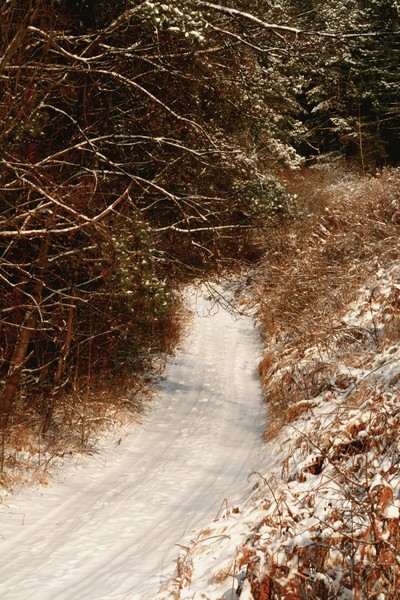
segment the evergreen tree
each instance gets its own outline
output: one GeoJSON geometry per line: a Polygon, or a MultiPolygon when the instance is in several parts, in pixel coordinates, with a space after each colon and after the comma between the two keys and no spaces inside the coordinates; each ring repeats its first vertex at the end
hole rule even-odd
{"type": "Polygon", "coordinates": [[[364,29],[366,34],[377,34],[360,38],[352,50],[352,84],[349,89],[347,111],[356,115],[358,112],[360,141],[364,154],[364,160],[381,165],[388,161],[397,161],[400,157],[399,143],[400,139],[400,108],[398,96],[400,87],[400,3],[396,0],[371,0],[364,3],[365,24],[364,29]]]}
{"type": "Polygon", "coordinates": [[[314,30],[336,33],[333,38],[321,37],[319,44],[319,57],[315,57],[314,68],[308,70],[302,100],[307,113],[308,142],[317,154],[336,152],[357,160],[364,169],[398,160],[399,112],[398,94],[399,80],[399,3],[395,0],[373,1],[360,3],[354,0],[342,0],[338,2],[314,3],[314,9],[301,18],[303,25],[314,30]]]}

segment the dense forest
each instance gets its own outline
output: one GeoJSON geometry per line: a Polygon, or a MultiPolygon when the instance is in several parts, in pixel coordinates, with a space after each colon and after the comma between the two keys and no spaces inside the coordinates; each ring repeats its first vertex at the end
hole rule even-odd
{"type": "Polygon", "coordinates": [[[396,0],[285,0],[273,3],[257,0],[233,0],[221,4],[197,0],[130,0],[3,0],[0,7],[0,246],[0,414],[3,433],[24,420],[43,436],[56,427],[61,407],[64,417],[100,379],[106,387],[126,374],[148,370],[153,355],[170,349],[177,339],[180,284],[261,256],[263,239],[286,219],[305,218],[294,196],[283,184],[283,172],[305,170],[309,165],[341,160],[367,174],[399,162],[400,146],[399,58],[400,50],[400,3],[396,0]]]}

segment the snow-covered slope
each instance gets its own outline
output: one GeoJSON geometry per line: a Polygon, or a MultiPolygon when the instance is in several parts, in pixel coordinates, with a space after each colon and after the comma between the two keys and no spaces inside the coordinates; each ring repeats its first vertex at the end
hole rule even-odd
{"type": "Polygon", "coordinates": [[[203,527],[194,544],[183,550],[179,559],[181,578],[172,579],[166,587],[170,594],[161,600],[270,600],[274,599],[363,600],[399,600],[400,522],[400,267],[395,263],[378,270],[346,312],[334,321],[331,330],[322,341],[308,347],[301,357],[274,349],[275,362],[271,362],[266,383],[269,392],[276,387],[282,391],[282,407],[289,382],[295,381],[298,396],[297,414],[264,448],[269,458],[258,477],[259,486],[238,509],[203,527]]]}
{"type": "Polygon", "coordinates": [[[109,439],[107,445],[78,469],[69,467],[62,472],[62,481],[51,483],[48,488],[26,491],[0,506],[0,599],[8,600],[153,600],[162,584],[173,575],[180,544],[191,543],[191,532],[216,516],[225,498],[230,507],[239,501],[238,492],[247,495],[251,486],[247,479],[251,470],[259,470],[261,461],[261,436],[265,427],[260,387],[256,371],[260,349],[257,335],[250,318],[235,319],[228,312],[200,296],[192,299],[195,309],[194,322],[181,352],[170,361],[162,389],[145,419],[144,426],[134,429],[119,444],[109,439]]]}

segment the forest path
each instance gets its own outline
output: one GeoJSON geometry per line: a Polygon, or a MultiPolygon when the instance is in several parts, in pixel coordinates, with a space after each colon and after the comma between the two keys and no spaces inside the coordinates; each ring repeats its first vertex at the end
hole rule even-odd
{"type": "Polygon", "coordinates": [[[8,600],[153,600],[161,584],[173,575],[178,549],[175,545],[189,540],[194,528],[199,528],[216,515],[224,499],[231,505],[247,496],[250,488],[247,478],[250,472],[261,468],[261,437],[264,427],[264,411],[256,368],[260,352],[260,341],[250,317],[235,318],[223,308],[198,295],[191,298],[195,317],[182,349],[169,361],[162,388],[140,427],[133,428],[118,446],[114,439],[103,452],[89,458],[79,470],[68,466],[61,482],[51,482],[48,488],[27,490],[0,506],[0,599],[8,600]]]}

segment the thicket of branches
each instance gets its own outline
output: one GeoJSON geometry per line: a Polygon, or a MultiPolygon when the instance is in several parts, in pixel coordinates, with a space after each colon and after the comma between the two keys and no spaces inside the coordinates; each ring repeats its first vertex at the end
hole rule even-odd
{"type": "Polygon", "coordinates": [[[256,148],[271,142],[260,123],[277,98],[263,83],[265,76],[255,51],[239,41],[235,20],[223,15],[209,28],[200,12],[183,3],[181,9],[150,3],[103,2],[99,3],[7,0],[0,8],[1,57],[0,66],[1,120],[0,191],[1,383],[0,412],[5,426],[11,417],[33,412],[41,416],[43,433],[49,429],[58,395],[90,373],[112,373],[125,368],[141,368],[151,352],[166,349],[173,330],[174,288],[179,277],[196,274],[229,257],[253,253],[247,234],[264,213],[272,219],[284,210],[285,194],[273,177],[265,173],[262,162],[271,151],[255,155],[256,148]],[[253,113],[255,95],[259,101],[259,110],[253,113]]]}
{"type": "MultiPolygon", "coordinates": [[[[176,284],[179,279],[200,274],[233,258],[253,258],[257,251],[252,242],[253,227],[269,226],[296,210],[294,202],[275,177],[281,165],[299,166],[303,155],[319,154],[335,143],[340,146],[351,117],[341,126],[336,116],[351,115],[360,156],[365,162],[364,107],[351,92],[364,78],[330,96],[332,81],[326,56],[333,58],[335,77],[343,78],[342,54],[348,46],[338,27],[330,33],[340,2],[324,24],[315,19],[322,7],[306,18],[297,2],[285,0],[270,7],[263,2],[238,0],[229,6],[194,0],[176,2],[60,0],[5,0],[0,7],[0,354],[0,413],[3,426],[29,411],[40,416],[43,432],[48,431],[59,395],[93,372],[107,374],[143,367],[152,352],[167,349],[176,330],[174,313],[176,284]],[[323,56],[316,71],[314,65],[316,56],[323,56]]],[[[395,135],[398,111],[386,97],[383,113],[392,115],[390,134],[395,135]]],[[[394,24],[385,40],[397,52],[394,24]]],[[[373,124],[382,112],[375,101],[376,113],[373,124]]],[[[344,24],[351,34],[356,25],[344,24]]]]}

